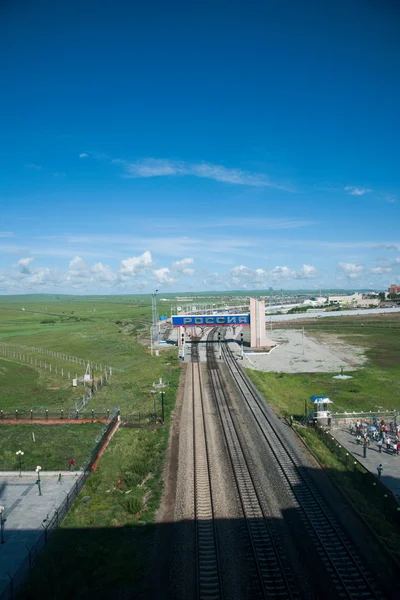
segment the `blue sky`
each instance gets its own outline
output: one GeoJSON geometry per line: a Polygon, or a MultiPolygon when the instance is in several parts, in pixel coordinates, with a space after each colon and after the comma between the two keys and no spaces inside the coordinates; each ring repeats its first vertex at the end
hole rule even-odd
{"type": "Polygon", "coordinates": [[[0,98],[0,293],[46,292],[73,293],[125,293],[222,289],[383,288],[400,279],[399,201],[400,7],[390,0],[270,0],[243,2],[193,2],[49,1],[15,3],[8,0],[2,4],[0,51],[3,93],[0,98]]]}

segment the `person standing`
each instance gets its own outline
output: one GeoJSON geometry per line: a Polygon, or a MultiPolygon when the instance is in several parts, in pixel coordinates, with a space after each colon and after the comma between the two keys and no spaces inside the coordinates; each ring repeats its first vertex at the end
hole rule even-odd
{"type": "Polygon", "coordinates": [[[397,444],[396,448],[397,450],[397,454],[399,457],[400,453],[400,441],[398,441],[397,444]]]}
{"type": "Polygon", "coordinates": [[[378,475],[378,479],[382,478],[381,477],[381,473],[382,475],[383,468],[382,464],[379,464],[377,468],[378,475]]]}
{"type": "Polygon", "coordinates": [[[379,439],[378,444],[377,442],[379,454],[380,453],[382,452],[382,447],[383,441],[382,439],[379,439]]]}
{"type": "Polygon", "coordinates": [[[366,439],[364,439],[363,444],[363,457],[366,458],[367,450],[367,448],[368,444],[366,439]]]}
{"type": "Polygon", "coordinates": [[[69,462],[69,469],[70,471],[74,471],[75,467],[75,461],[73,457],[72,456],[69,462]]]}

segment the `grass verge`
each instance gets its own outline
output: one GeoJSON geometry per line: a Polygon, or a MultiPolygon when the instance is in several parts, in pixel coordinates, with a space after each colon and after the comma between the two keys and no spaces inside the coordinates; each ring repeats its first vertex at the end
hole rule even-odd
{"type": "Polygon", "coordinates": [[[89,458],[97,439],[105,424],[99,423],[89,423],[76,425],[52,425],[26,424],[10,425],[0,424],[0,470],[6,471],[13,470],[19,470],[19,460],[15,453],[19,450],[23,451],[22,470],[33,471],[38,464],[46,471],[68,470],[71,456],[75,459],[77,470],[89,458]],[[31,435],[34,434],[35,442],[31,435]]]}
{"type": "Polygon", "coordinates": [[[297,432],[302,438],[324,467],[329,475],[350,499],[366,520],[370,526],[385,543],[394,555],[400,560],[400,540],[397,514],[393,517],[392,511],[385,508],[381,488],[368,483],[361,472],[354,469],[350,460],[348,465],[344,464],[342,460],[331,451],[321,437],[313,429],[294,425],[297,432]]]}
{"type": "MultiPolygon", "coordinates": [[[[155,528],[152,524],[155,513],[159,506],[162,490],[162,471],[168,442],[169,426],[149,429],[120,428],[112,439],[101,459],[98,471],[91,474],[62,525],[50,539],[48,548],[35,565],[29,584],[21,594],[21,598],[64,600],[72,598],[108,598],[112,595],[120,599],[131,598],[147,568],[153,547],[155,528]]],[[[170,422],[181,372],[181,368],[171,371],[170,385],[166,395],[166,422],[170,422]]]]}

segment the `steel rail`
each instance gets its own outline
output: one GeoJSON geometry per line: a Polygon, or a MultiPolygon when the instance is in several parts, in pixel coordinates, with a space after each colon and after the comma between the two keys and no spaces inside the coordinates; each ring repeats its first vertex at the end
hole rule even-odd
{"type": "Polygon", "coordinates": [[[284,562],[281,557],[273,533],[265,515],[255,481],[241,441],[239,432],[231,413],[227,400],[227,396],[218,364],[216,360],[212,341],[215,330],[211,330],[207,340],[207,367],[225,441],[247,530],[262,593],[265,599],[287,599],[291,600],[299,594],[293,594],[284,566],[284,562]]]}
{"type": "Polygon", "coordinates": [[[223,600],[223,591],[214,510],[211,471],[204,409],[203,390],[200,368],[200,364],[196,360],[197,356],[192,356],[192,399],[193,421],[193,449],[194,471],[194,504],[196,541],[195,545],[196,557],[196,576],[197,596],[198,600],[223,600]],[[195,374],[196,370],[198,387],[196,387],[195,374]]]}
{"type": "Polygon", "coordinates": [[[382,600],[383,596],[369,578],[359,557],[346,538],[337,521],[298,462],[288,451],[273,423],[265,402],[260,399],[259,393],[236,362],[232,350],[223,344],[222,354],[233,378],[241,394],[253,416],[266,442],[276,459],[278,465],[286,481],[288,489],[293,495],[306,518],[306,522],[320,544],[322,550],[321,559],[325,559],[325,563],[339,592],[343,597],[343,591],[350,600],[382,600]]]}

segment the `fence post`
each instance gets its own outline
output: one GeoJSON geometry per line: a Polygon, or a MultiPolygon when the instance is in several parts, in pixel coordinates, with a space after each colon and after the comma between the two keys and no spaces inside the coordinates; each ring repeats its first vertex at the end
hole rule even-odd
{"type": "MultiPolygon", "coordinates": [[[[107,418],[109,421],[110,412],[108,408],[107,411],[107,418]]],[[[2,414],[2,411],[1,412],[2,414]]]]}
{"type": "Polygon", "coordinates": [[[30,418],[32,421],[33,417],[33,411],[31,408],[30,413],[30,418]]]}
{"type": "Polygon", "coordinates": [[[15,412],[15,416],[18,421],[18,409],[16,409],[15,412]]]}
{"type": "Polygon", "coordinates": [[[92,416],[92,420],[94,420],[94,409],[92,409],[91,412],[92,416]]]}
{"type": "Polygon", "coordinates": [[[48,409],[45,410],[45,416],[47,422],[48,419],[48,409]]]}
{"type": "Polygon", "coordinates": [[[0,410],[0,418],[3,419],[4,417],[3,410],[0,410]]]}
{"type": "Polygon", "coordinates": [[[64,417],[64,412],[62,408],[61,410],[61,419],[65,418],[64,417]]]}

